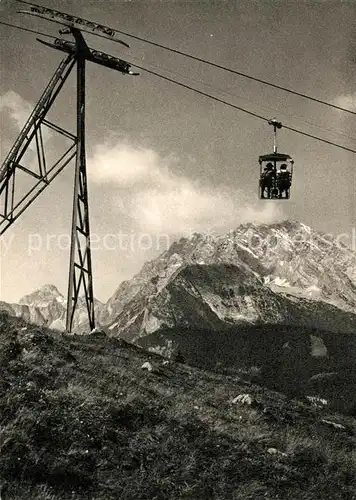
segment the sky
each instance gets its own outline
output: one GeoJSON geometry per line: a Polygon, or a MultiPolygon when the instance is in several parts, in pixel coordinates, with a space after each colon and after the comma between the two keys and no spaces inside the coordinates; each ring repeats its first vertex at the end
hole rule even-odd
{"type": "MultiPolygon", "coordinates": [[[[198,232],[214,234],[233,229],[243,222],[267,223],[290,218],[299,220],[315,229],[336,235],[346,233],[345,243],[355,244],[356,171],[354,154],[281,128],[278,137],[278,151],[290,154],[295,161],[292,197],[288,202],[258,200],[259,155],[273,152],[273,130],[266,122],[158,78],[139,69],[140,76],[126,76],[88,62],[87,75],[86,141],[95,297],[106,302],[122,281],[139,272],[144,262],[157,256],[179,237],[198,232]]],[[[83,17],[317,98],[356,111],[356,2],[340,0],[218,0],[75,0],[37,0],[43,5],[83,17]]],[[[125,36],[120,37],[130,44],[129,48],[85,34],[88,45],[151,69],[258,114],[356,150],[356,117],[189,59],[125,36]]],[[[6,232],[1,240],[0,299],[12,302],[46,283],[53,283],[65,295],[67,290],[74,166],[72,162],[6,232]]],[[[0,153],[3,160],[62,58],[62,54],[38,43],[35,35],[0,25],[0,153]]],[[[75,75],[73,71],[50,114],[52,120],[75,133],[75,75]]],[[[0,20],[56,35],[60,26],[16,12],[21,5],[12,0],[0,0],[0,20]]],[[[63,146],[52,132],[45,135],[47,153],[55,157],[63,146]]]]}

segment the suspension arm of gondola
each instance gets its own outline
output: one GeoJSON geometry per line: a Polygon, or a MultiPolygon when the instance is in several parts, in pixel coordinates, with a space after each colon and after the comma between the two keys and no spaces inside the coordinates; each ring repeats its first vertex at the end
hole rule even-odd
{"type": "Polygon", "coordinates": [[[274,153],[277,153],[277,129],[281,129],[282,127],[282,123],[277,121],[275,118],[274,119],[268,120],[268,124],[273,126],[274,130],[274,140],[273,149],[274,153]]]}

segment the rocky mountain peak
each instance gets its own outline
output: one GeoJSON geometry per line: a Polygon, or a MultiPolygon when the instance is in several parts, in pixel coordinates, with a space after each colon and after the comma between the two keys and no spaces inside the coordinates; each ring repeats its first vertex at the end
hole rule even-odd
{"type": "Polygon", "coordinates": [[[63,295],[59,291],[55,285],[49,284],[45,284],[40,288],[21,298],[19,302],[20,305],[28,305],[38,307],[45,307],[54,301],[64,304],[66,301],[63,295]]]}
{"type": "MultiPolygon", "coordinates": [[[[0,302],[0,310],[6,310],[11,314],[15,316],[21,317],[28,321],[60,330],[64,330],[66,321],[66,307],[67,303],[66,299],[59,291],[57,287],[51,284],[46,284],[21,298],[18,304],[8,304],[4,302],[0,302]]],[[[86,303],[84,297],[78,297],[78,307],[74,316],[73,330],[83,332],[88,328],[88,321],[86,303]]],[[[98,316],[103,304],[95,298],[94,303],[95,314],[98,316]]]]}
{"type": "MultiPolygon", "coordinates": [[[[256,225],[252,223],[242,224],[225,234],[194,234],[174,242],[171,247],[157,258],[147,263],[133,279],[122,284],[104,308],[102,318],[105,323],[116,322],[122,330],[126,322],[130,327],[130,331],[145,330],[144,323],[152,330],[165,323],[173,324],[179,314],[182,318],[187,312],[181,312],[181,305],[177,301],[191,301],[194,295],[194,306],[189,307],[189,324],[192,320],[193,311],[201,307],[202,315],[211,322],[211,314],[231,320],[235,318],[255,319],[262,322],[273,316],[280,318],[292,317],[287,309],[299,307],[298,320],[304,315],[302,301],[308,311],[316,302],[331,305],[350,313],[356,313],[356,254],[329,235],[316,231],[299,221],[287,220],[278,223],[256,225]],[[239,286],[243,276],[250,279],[249,291],[244,299],[240,299],[239,286]],[[234,295],[227,305],[221,291],[232,288],[234,295]],[[217,277],[224,282],[220,290],[213,285],[217,277]],[[274,312],[277,302],[282,309],[276,316],[274,312]],[[192,272],[198,268],[193,266],[199,266],[200,273],[192,272]],[[206,266],[205,272],[200,266],[206,266]],[[198,282],[199,291],[195,290],[198,282]]],[[[216,325],[220,321],[214,319],[216,325]]]]}

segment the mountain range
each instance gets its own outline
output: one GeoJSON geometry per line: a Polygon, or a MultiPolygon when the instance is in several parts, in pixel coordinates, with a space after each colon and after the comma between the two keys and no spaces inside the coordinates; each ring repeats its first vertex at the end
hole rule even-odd
{"type": "Polygon", "coordinates": [[[252,224],[241,225],[235,230],[219,236],[195,234],[190,238],[182,238],[156,259],[145,264],[140,273],[131,280],[122,283],[101,311],[99,316],[101,324],[107,325],[112,335],[119,335],[131,341],[165,328],[194,327],[222,330],[240,324],[279,323],[323,328],[333,331],[356,332],[356,253],[324,234],[314,231],[300,222],[286,221],[278,224],[256,226],[252,224]]]}
{"type": "MultiPolygon", "coordinates": [[[[258,225],[243,224],[225,234],[219,235],[193,233],[191,237],[182,238],[155,259],[145,264],[139,273],[130,280],[122,282],[111,298],[104,304],[97,300],[95,306],[97,323],[109,331],[111,336],[119,336],[133,342],[163,329],[196,328],[222,331],[237,325],[272,324],[297,325],[337,332],[351,333],[356,332],[356,252],[343,245],[328,235],[315,231],[298,221],[284,221],[279,223],[258,225]]],[[[0,308],[32,322],[62,330],[65,324],[66,300],[54,285],[47,285],[22,298],[17,305],[0,302],[0,308]]],[[[74,331],[82,333],[88,330],[84,299],[78,309],[74,322],[74,331]]]]}

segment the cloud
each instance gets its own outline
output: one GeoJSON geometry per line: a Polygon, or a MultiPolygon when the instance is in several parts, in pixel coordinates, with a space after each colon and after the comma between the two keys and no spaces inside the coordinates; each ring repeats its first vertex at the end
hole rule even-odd
{"type": "Polygon", "coordinates": [[[14,91],[9,91],[2,95],[0,99],[0,112],[7,110],[9,113],[12,120],[14,120],[19,130],[21,130],[31,113],[33,108],[33,106],[14,91]]]}
{"type": "Polygon", "coordinates": [[[105,145],[100,145],[96,147],[93,157],[90,162],[91,167],[91,173],[95,181],[101,183],[114,183],[117,187],[125,188],[136,186],[150,180],[156,180],[160,175],[160,159],[154,151],[147,149],[136,149],[126,144],[119,144],[112,147],[105,145]]]}
{"type": "MultiPolygon", "coordinates": [[[[23,128],[35,106],[24,99],[17,93],[11,90],[0,96],[0,112],[7,112],[12,120],[14,121],[19,133],[23,128]]],[[[52,135],[48,128],[42,126],[42,137],[44,143],[48,141],[52,136],[52,135]]],[[[32,151],[36,151],[36,145],[35,140],[32,140],[28,148],[32,151]]],[[[5,148],[1,148],[1,152],[2,154],[5,148]]]]}
{"type": "Polygon", "coordinates": [[[356,111],[356,93],[352,94],[349,94],[341,95],[335,98],[334,103],[335,105],[348,109],[352,111],[356,111]]]}
{"type": "Polygon", "coordinates": [[[267,223],[284,218],[281,210],[273,204],[258,203],[253,192],[250,196],[241,190],[228,186],[210,186],[175,173],[179,168],[179,161],[175,158],[163,158],[151,149],[136,148],[126,142],[113,145],[101,145],[96,148],[93,155],[88,161],[90,180],[98,185],[110,184],[114,191],[113,199],[117,211],[123,213],[134,222],[138,230],[150,233],[179,234],[189,233],[193,231],[204,232],[228,229],[244,222],[267,223]]]}

